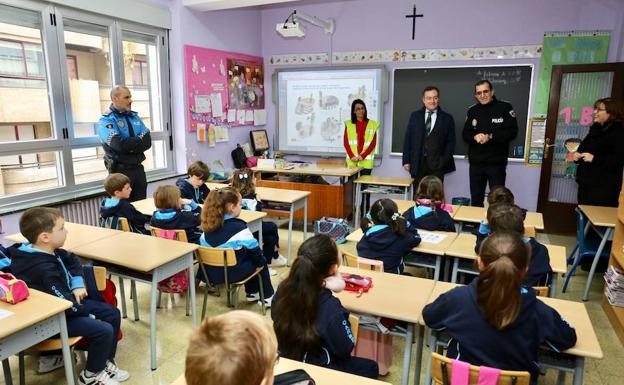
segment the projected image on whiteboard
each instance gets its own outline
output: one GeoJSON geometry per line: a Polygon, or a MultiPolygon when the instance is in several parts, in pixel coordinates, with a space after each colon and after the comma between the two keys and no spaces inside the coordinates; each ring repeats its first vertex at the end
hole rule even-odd
{"type": "Polygon", "coordinates": [[[380,95],[381,69],[341,70],[325,70],[282,72],[278,74],[279,106],[278,146],[281,151],[302,153],[311,152],[333,154],[343,154],[344,121],[350,119],[351,102],[356,99],[362,99],[366,104],[369,119],[380,121],[380,95]]]}

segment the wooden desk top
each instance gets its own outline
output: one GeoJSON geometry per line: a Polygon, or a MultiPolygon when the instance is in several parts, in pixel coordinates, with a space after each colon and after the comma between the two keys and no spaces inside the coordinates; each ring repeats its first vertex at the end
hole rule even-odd
{"type": "MultiPolygon", "coordinates": [[[[148,198],[133,202],[132,203],[136,209],[140,212],[145,215],[151,216],[156,209],[153,198],[148,198]]],[[[239,217],[241,219],[248,223],[261,219],[267,216],[266,212],[245,210],[241,210],[239,217]]]]}
{"type": "Polygon", "coordinates": [[[409,200],[393,199],[393,201],[397,204],[399,213],[403,213],[409,209],[415,206],[415,202],[413,200],[409,200]]]}
{"type": "Polygon", "coordinates": [[[464,259],[475,260],[477,259],[477,255],[474,250],[476,242],[476,236],[472,234],[468,233],[460,233],[452,243],[446,251],[446,255],[454,257],[458,257],[464,259]]]}
{"type": "MultiPolygon", "coordinates": [[[[71,251],[77,247],[102,239],[118,235],[123,231],[87,225],[68,222],[65,222],[65,226],[68,231],[68,234],[63,249],[71,251]]],[[[5,239],[15,242],[25,242],[27,241],[19,232],[5,237],[5,239]]]]}
{"type": "Polygon", "coordinates": [[[548,251],[550,262],[550,266],[554,273],[567,273],[567,259],[566,248],[563,246],[544,244],[548,251]]]}
{"type": "MultiPolygon", "coordinates": [[[[459,221],[477,223],[483,220],[486,220],[487,208],[482,207],[464,206],[459,206],[452,217],[454,220],[459,221]]],[[[538,230],[544,230],[544,225],[542,213],[534,212],[527,212],[524,224],[526,226],[531,226],[538,230]]]]}
{"type": "Polygon", "coordinates": [[[617,207],[608,207],[585,205],[579,205],[579,207],[592,223],[596,226],[610,227],[614,227],[617,220],[617,207]]]}
{"type": "MultiPolygon", "coordinates": [[[[293,190],[276,188],[262,187],[258,186],[256,189],[257,197],[263,201],[269,201],[283,203],[293,203],[302,199],[310,195],[312,193],[308,191],[293,190]]],[[[227,185],[215,183],[205,183],[211,190],[215,189],[219,189],[227,186],[227,185]]]]}
{"type": "Polygon", "coordinates": [[[313,164],[307,164],[303,167],[299,164],[295,164],[294,168],[288,169],[267,168],[253,167],[251,171],[258,172],[266,172],[284,174],[314,175],[336,176],[341,177],[349,177],[356,174],[360,171],[360,168],[339,167],[325,166],[320,166],[313,164]]]}
{"type": "Polygon", "coordinates": [[[123,232],[117,236],[99,240],[76,248],[72,251],[78,255],[90,259],[113,264],[142,272],[149,272],[162,265],[197,249],[200,245],[159,238],[146,235],[128,232],[123,232]]]}
{"type": "Polygon", "coordinates": [[[391,177],[381,176],[365,175],[361,176],[354,181],[354,183],[359,184],[369,184],[389,186],[408,187],[413,183],[414,179],[406,177],[391,177]]]}
{"type": "MultiPolygon", "coordinates": [[[[436,255],[444,255],[447,249],[452,243],[457,236],[457,233],[453,232],[434,231],[431,233],[446,235],[446,238],[440,242],[436,244],[427,242],[422,242],[416,247],[412,249],[413,251],[436,255]]],[[[363,233],[361,229],[357,229],[351,233],[346,237],[346,240],[352,242],[359,242],[362,237],[363,237],[363,233]]],[[[419,230],[419,234],[427,231],[419,230]]]]}
{"type": "Polygon", "coordinates": [[[427,299],[434,286],[433,280],[419,278],[408,276],[364,270],[341,266],[340,272],[367,276],[373,278],[373,285],[368,293],[364,293],[358,298],[354,292],[343,291],[334,295],[340,299],[343,306],[350,311],[369,314],[391,318],[412,323],[417,323],[427,299]],[[409,293],[409,295],[401,295],[400,293],[409,293]]]}
{"type": "Polygon", "coordinates": [[[72,303],[66,300],[29,288],[30,295],[26,300],[15,305],[13,305],[0,301],[0,309],[12,312],[13,314],[0,320],[0,339],[4,338],[37,323],[66,310],[71,307],[72,303]]]}

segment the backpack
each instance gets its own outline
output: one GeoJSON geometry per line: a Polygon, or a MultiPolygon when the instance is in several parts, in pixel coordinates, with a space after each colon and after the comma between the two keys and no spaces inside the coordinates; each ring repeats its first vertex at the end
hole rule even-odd
{"type": "Polygon", "coordinates": [[[231,153],[232,158],[235,166],[235,168],[243,168],[247,167],[247,157],[243,149],[240,145],[241,144],[237,144],[237,146],[231,153]]]}
{"type": "Polygon", "coordinates": [[[330,237],[338,244],[346,243],[346,238],[349,234],[351,230],[350,227],[345,219],[328,217],[325,216],[320,219],[313,222],[314,232],[315,235],[322,234],[328,235],[330,237]]]}
{"type": "MultiPolygon", "coordinates": [[[[185,269],[159,282],[157,286],[158,290],[163,293],[182,293],[186,292],[189,286],[188,269],[185,269]]],[[[175,236],[175,230],[170,230],[162,229],[159,237],[167,239],[173,240],[175,236]]]]}

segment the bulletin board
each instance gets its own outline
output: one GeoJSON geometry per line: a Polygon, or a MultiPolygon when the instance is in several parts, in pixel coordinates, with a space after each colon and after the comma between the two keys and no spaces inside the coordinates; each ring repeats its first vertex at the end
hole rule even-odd
{"type": "MultiPolygon", "coordinates": [[[[254,56],[205,48],[196,46],[185,45],[184,49],[185,61],[185,95],[188,118],[187,123],[188,132],[197,132],[198,128],[205,129],[214,125],[218,126],[261,125],[266,123],[264,83],[263,58],[254,56]]],[[[217,142],[224,139],[217,130],[217,142]]]]}

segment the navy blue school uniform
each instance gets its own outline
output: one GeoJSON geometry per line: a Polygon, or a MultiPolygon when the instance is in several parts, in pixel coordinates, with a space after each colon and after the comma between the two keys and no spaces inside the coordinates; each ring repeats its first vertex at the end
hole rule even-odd
{"type": "Polygon", "coordinates": [[[172,209],[158,210],[154,212],[150,221],[150,225],[162,229],[175,229],[184,230],[186,234],[189,243],[198,243],[202,232],[199,228],[200,222],[201,207],[193,202],[187,207],[191,210],[172,209]]]}
{"type": "MultiPolygon", "coordinates": [[[[267,299],[273,296],[274,290],[271,282],[266,259],[262,253],[258,242],[253,236],[247,225],[243,220],[226,214],[224,220],[222,227],[212,232],[204,232],[200,237],[200,245],[207,247],[222,248],[234,248],[237,259],[237,265],[233,267],[228,267],[228,281],[233,282],[240,281],[253,273],[257,267],[264,267],[260,274],[262,278],[264,296],[267,299]]],[[[216,285],[225,283],[224,270],[222,267],[205,266],[209,281],[216,285]]],[[[254,294],[259,293],[259,284],[257,279],[252,279],[245,283],[245,290],[247,294],[254,294]]],[[[199,278],[204,280],[203,274],[198,274],[199,278]]]]}
{"type": "MultiPolygon", "coordinates": [[[[302,357],[292,357],[289,353],[290,346],[278,346],[279,350],[283,356],[307,363],[370,378],[377,378],[379,369],[376,362],[369,359],[351,356],[352,351],[355,345],[355,340],[349,324],[349,313],[342,305],[339,299],[333,296],[331,291],[324,287],[320,295],[315,327],[321,342],[321,350],[314,352],[305,352],[302,357]]],[[[277,313],[276,308],[279,304],[280,288],[273,299],[271,316],[274,321],[277,313]]]]}
{"type": "MultiPolygon", "coordinates": [[[[553,272],[550,265],[549,253],[547,248],[532,237],[523,237],[524,242],[530,244],[531,248],[531,255],[528,268],[523,279],[523,285],[528,286],[548,286],[550,285],[553,272]]],[[[491,232],[491,230],[487,224],[481,223],[477,233],[475,252],[478,254],[482,242],[491,232]]]]}
{"type": "Polygon", "coordinates": [[[8,250],[0,244],[0,271],[6,273],[11,273],[10,269],[11,261],[8,255],[8,250]]]}
{"type": "Polygon", "coordinates": [[[100,215],[103,220],[113,217],[119,218],[122,217],[127,219],[132,232],[147,234],[150,232],[145,229],[145,225],[148,221],[149,217],[139,212],[128,200],[124,199],[106,198],[103,201],[100,207],[100,215]]]}
{"type": "Polygon", "coordinates": [[[389,225],[374,225],[368,229],[357,245],[357,251],[359,256],[382,261],[384,266],[384,272],[399,274],[403,272],[404,268],[403,257],[410,253],[411,249],[417,246],[421,240],[416,229],[406,229],[405,235],[401,236],[393,232],[389,225]]]}
{"type": "Polygon", "coordinates": [[[9,253],[11,260],[11,268],[16,277],[24,280],[29,287],[72,302],[72,306],[66,311],[68,336],[83,336],[92,339],[88,349],[86,368],[89,372],[98,373],[105,368],[107,360],[113,361],[116,353],[117,345],[117,336],[119,331],[121,319],[119,309],[101,301],[101,296],[87,296],[78,304],[71,290],[86,287],[82,267],[77,257],[73,254],[58,248],[53,254],[34,248],[29,243],[17,244],[9,247],[9,253]]]}
{"type": "Polygon", "coordinates": [[[536,298],[535,292],[530,288],[521,288],[521,310],[516,320],[503,330],[499,330],[488,323],[477,301],[477,287],[478,277],[470,285],[456,288],[444,294],[423,309],[423,317],[427,326],[436,331],[445,331],[451,338],[446,357],[456,358],[477,366],[482,365],[506,370],[527,371],[531,372],[531,383],[536,385],[539,368],[537,362],[537,354],[540,346],[545,345],[557,352],[568,349],[576,344],[576,331],[560,315],[557,311],[536,298]]]}
{"type": "Polygon", "coordinates": [[[407,221],[408,227],[412,227],[429,231],[446,231],[451,232],[455,231],[455,224],[449,213],[441,208],[437,207],[434,208],[420,205],[415,205],[415,206],[405,211],[402,215],[405,219],[407,221]]]}
{"type": "Polygon", "coordinates": [[[199,188],[196,188],[190,183],[188,178],[179,178],[176,182],[176,186],[179,188],[182,198],[190,199],[197,204],[203,204],[210,191],[206,184],[202,184],[199,188]]]}
{"type": "MultiPolygon", "coordinates": [[[[279,248],[279,235],[277,225],[272,222],[268,222],[262,221],[262,228],[263,243],[262,247],[263,253],[270,263],[271,259],[279,257],[279,252],[274,249],[279,248]]],[[[252,193],[242,198],[242,205],[243,209],[254,211],[262,211],[263,205],[261,201],[257,199],[256,193],[252,193]]],[[[253,235],[257,238],[257,234],[253,235]]]]}

